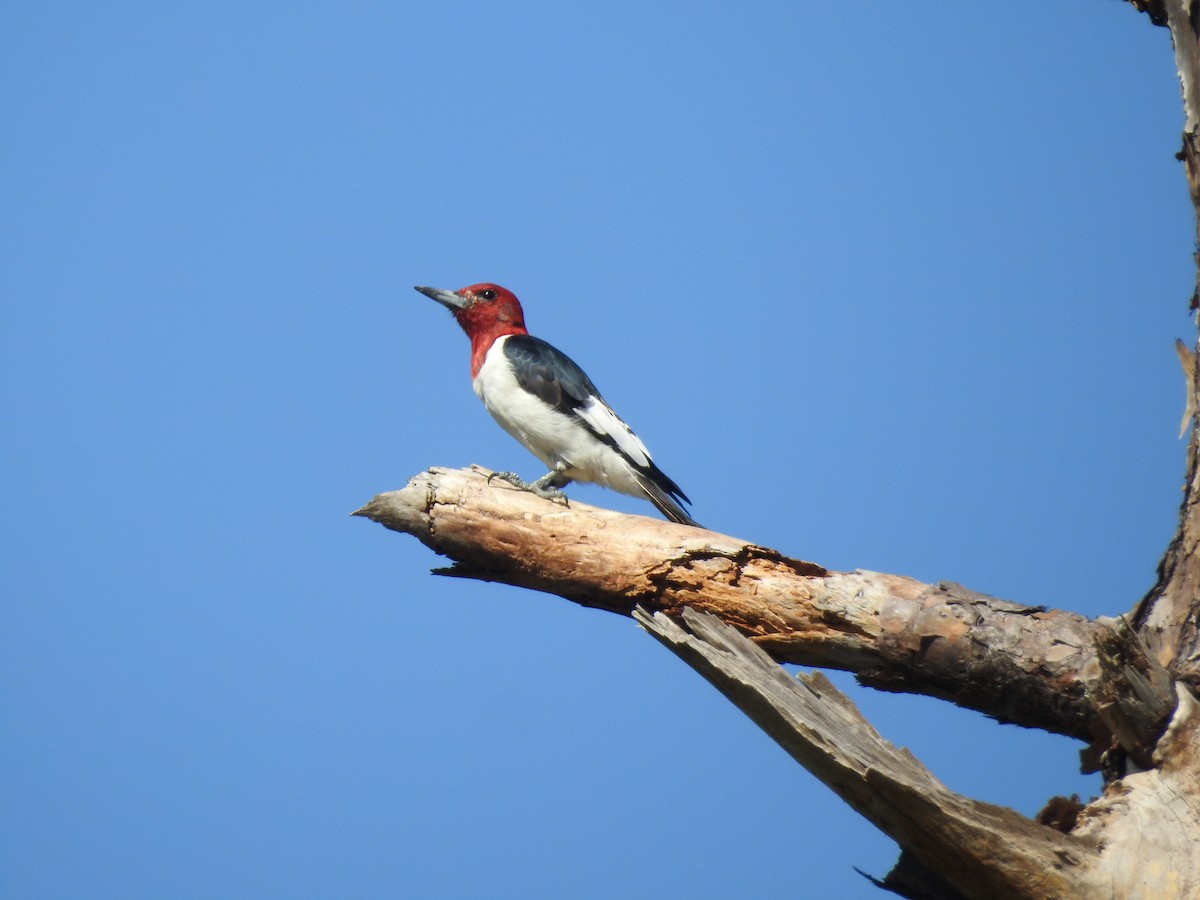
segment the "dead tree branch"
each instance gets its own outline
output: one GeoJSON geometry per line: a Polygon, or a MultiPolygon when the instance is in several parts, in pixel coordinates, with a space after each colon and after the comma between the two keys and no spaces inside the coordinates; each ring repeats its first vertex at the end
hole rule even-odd
{"type": "Polygon", "coordinates": [[[753,643],[715,617],[685,609],[678,620],[660,613],[653,615],[639,608],[633,614],[642,626],[706,678],[799,762],[855,809],[964,897],[1087,897],[1086,873],[1098,860],[1097,842],[1070,836],[1032,821],[1011,810],[963,797],[947,789],[915,757],[885,741],[841,692],[819,673],[792,678],[753,643]]]}
{"type": "Polygon", "coordinates": [[[497,482],[488,483],[483,470],[432,469],[414,477],[404,489],[379,495],[355,514],[413,536],[455,564],[441,573],[500,582],[552,593],[581,604],[631,616],[634,606],[678,616],[685,607],[713,613],[751,639],[776,661],[855,671],[864,685],[935,696],[1010,722],[1089,740],[1093,737],[1096,710],[1087,692],[1101,672],[1095,646],[1101,627],[1082,616],[1064,611],[1024,606],[979,594],[955,584],[925,584],[903,576],[864,571],[833,572],[736,538],[638,516],[630,516],[574,502],[567,508],[497,482]]]}

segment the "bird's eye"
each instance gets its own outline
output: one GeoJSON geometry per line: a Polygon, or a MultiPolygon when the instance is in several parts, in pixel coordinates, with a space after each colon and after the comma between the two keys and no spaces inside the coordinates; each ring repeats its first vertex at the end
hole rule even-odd
{"type": "Polygon", "coordinates": [[[480,295],[484,300],[490,301],[494,301],[497,295],[495,291],[491,289],[486,289],[481,292],[480,295]]]}

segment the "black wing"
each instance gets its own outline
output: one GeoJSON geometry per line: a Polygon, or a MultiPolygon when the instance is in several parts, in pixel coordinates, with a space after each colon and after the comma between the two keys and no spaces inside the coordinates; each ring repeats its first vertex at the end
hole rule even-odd
{"type": "Polygon", "coordinates": [[[626,424],[612,411],[586,373],[570,358],[545,341],[530,335],[511,335],[504,341],[503,350],[519,385],[559,412],[574,417],[598,438],[624,456],[638,473],[638,479],[650,500],[671,520],[685,524],[698,525],[679,504],[691,502],[677,484],[658,468],[643,444],[626,424]]]}

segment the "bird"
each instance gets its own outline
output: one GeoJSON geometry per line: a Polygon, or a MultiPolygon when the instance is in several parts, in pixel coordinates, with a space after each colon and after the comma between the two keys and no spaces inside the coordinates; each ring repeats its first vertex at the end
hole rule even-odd
{"type": "Polygon", "coordinates": [[[562,490],[573,481],[593,483],[650,501],[669,521],[702,528],[682,506],[691,502],[678,485],[656,465],[644,443],[612,409],[583,370],[564,353],[527,331],[520,301],[511,291],[492,283],[478,283],[454,291],[418,286],[414,289],[448,308],[471,342],[472,388],[496,422],[551,470],[534,482],[526,482],[513,472],[494,473],[490,478],[499,478],[546,499],[567,502],[562,490]]]}

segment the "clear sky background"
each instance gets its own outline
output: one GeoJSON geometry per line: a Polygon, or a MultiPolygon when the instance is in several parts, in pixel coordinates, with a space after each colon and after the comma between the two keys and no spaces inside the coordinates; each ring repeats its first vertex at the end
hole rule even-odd
{"type": "MultiPolygon", "coordinates": [[[[1172,341],[1188,334],[1193,225],[1177,151],[1182,120],[1168,34],[1118,0],[1006,3],[322,3],[18,3],[0,11],[3,446],[0,665],[0,891],[7,897],[883,897],[851,868],[883,876],[896,847],[835,798],[712,689],[629,620],[526,591],[430,576],[441,560],[417,543],[347,514],[429,466],[478,464],[540,476],[541,465],[493,423],[470,391],[467,342],[445,311],[410,288],[498,281],[522,297],[530,327],[581,363],[711,527],[837,569],[864,568],[950,581],[1021,602],[1110,615],[1129,609],[1149,586],[1175,521],[1185,451],[1176,434],[1185,396],[1172,341]]],[[[870,692],[837,675],[885,737],[910,748],[951,788],[1033,814],[1051,794],[1095,794],[1099,781],[1077,775],[1077,743],[993,722],[932,700],[870,692]]],[[[575,499],[654,516],[650,505],[591,487],[571,487],[575,499]]]]}

